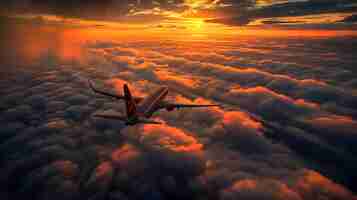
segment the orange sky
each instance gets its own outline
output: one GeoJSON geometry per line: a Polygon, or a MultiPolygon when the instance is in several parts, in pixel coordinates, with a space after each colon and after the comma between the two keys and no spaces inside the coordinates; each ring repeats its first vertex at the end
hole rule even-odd
{"type": "MultiPolygon", "coordinates": [[[[41,20],[43,24],[46,24],[58,26],[87,28],[79,31],[75,30],[76,34],[81,34],[80,38],[87,37],[103,37],[107,38],[118,37],[128,37],[134,40],[133,36],[139,39],[153,39],[194,40],[230,40],[240,36],[255,36],[282,37],[296,36],[301,37],[324,37],[347,36],[357,36],[357,31],[347,27],[335,29],[321,29],[301,27],[294,27],[293,29],[284,26],[262,25],[262,21],[271,19],[261,19],[250,23],[250,26],[229,26],[217,23],[210,23],[205,21],[205,18],[194,17],[194,18],[172,12],[167,15],[176,15],[172,18],[162,20],[158,22],[147,23],[147,22],[140,23],[104,21],[86,20],[71,18],[64,18],[52,15],[18,15],[17,18],[27,19],[31,24],[33,20],[41,20]]],[[[312,23],[322,24],[325,22],[336,22],[351,14],[337,14],[325,14],[312,16],[294,17],[285,17],[272,19],[287,22],[300,22],[306,24],[314,24],[312,23]]],[[[191,4],[193,11],[201,0],[191,4]]]]}
{"type": "MultiPolygon", "coordinates": [[[[223,42],[232,42],[238,40],[243,37],[254,39],[258,37],[277,37],[281,38],[288,37],[326,37],[349,36],[357,36],[357,30],[295,29],[288,29],[274,26],[266,28],[259,26],[247,26],[243,27],[231,26],[215,23],[209,23],[200,18],[185,18],[170,20],[165,20],[158,24],[136,23],[128,23],[101,21],[62,18],[51,15],[41,15],[42,23],[36,24],[32,21],[40,16],[33,15],[22,15],[16,17],[28,20],[18,24],[10,34],[15,38],[8,42],[19,43],[14,46],[23,46],[17,50],[27,60],[33,60],[51,50],[56,52],[56,55],[63,60],[80,60],[81,48],[86,42],[103,40],[110,41],[125,41],[129,42],[148,41],[180,41],[223,42]]],[[[335,15],[330,18],[339,18],[341,15],[335,15]]],[[[288,18],[288,20],[296,20],[293,18],[288,18]]],[[[317,18],[310,18],[313,20],[317,18]]]]}

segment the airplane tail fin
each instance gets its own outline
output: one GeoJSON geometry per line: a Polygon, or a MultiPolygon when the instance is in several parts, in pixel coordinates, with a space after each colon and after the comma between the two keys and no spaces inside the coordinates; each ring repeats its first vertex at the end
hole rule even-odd
{"type": "Polygon", "coordinates": [[[131,93],[127,84],[124,84],[123,88],[124,92],[124,96],[126,105],[126,113],[128,118],[132,116],[136,115],[136,105],[135,101],[132,97],[131,93]]]}

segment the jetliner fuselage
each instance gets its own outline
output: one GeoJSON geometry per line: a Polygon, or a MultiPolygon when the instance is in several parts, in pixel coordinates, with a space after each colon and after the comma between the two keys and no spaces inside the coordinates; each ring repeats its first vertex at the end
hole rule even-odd
{"type": "Polygon", "coordinates": [[[153,93],[149,96],[144,99],[145,100],[140,101],[137,107],[137,115],[143,117],[150,118],[154,112],[160,109],[160,105],[168,94],[168,87],[161,87],[158,89],[153,93]]]}

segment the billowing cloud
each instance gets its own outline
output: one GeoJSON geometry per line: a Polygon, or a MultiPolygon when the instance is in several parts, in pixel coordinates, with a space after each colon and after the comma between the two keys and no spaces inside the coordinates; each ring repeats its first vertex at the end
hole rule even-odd
{"type": "Polygon", "coordinates": [[[248,179],[244,180],[240,180],[236,182],[229,188],[223,191],[222,195],[222,199],[227,199],[225,200],[234,199],[273,199],[281,199],[296,200],[300,200],[301,198],[299,194],[289,188],[287,185],[275,180],[253,180],[248,179]]]}
{"type": "Polygon", "coordinates": [[[334,183],[330,180],[318,173],[314,171],[308,170],[303,170],[297,174],[292,186],[293,190],[297,191],[303,199],[325,198],[334,199],[356,199],[357,197],[349,192],[339,185],[334,183]]]}
{"type": "Polygon", "coordinates": [[[355,199],[356,197],[348,191],[339,185],[332,182],[328,179],[320,174],[314,171],[308,170],[302,170],[297,173],[286,183],[277,180],[269,179],[258,180],[254,179],[245,179],[234,182],[230,187],[222,191],[222,195],[223,199],[235,199],[239,198],[256,199],[287,199],[291,200],[310,199],[322,198],[333,199],[355,199]]]}
{"type": "Polygon", "coordinates": [[[153,146],[158,146],[159,149],[162,148],[170,150],[176,152],[196,152],[202,150],[202,145],[198,143],[193,137],[188,135],[181,130],[173,127],[169,127],[161,126],[158,127],[153,125],[147,125],[143,127],[143,136],[140,138],[143,143],[147,143],[153,146]]]}

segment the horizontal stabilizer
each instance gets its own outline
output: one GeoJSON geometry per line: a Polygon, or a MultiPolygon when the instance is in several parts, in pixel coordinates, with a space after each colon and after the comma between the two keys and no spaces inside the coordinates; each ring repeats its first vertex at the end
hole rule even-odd
{"type": "Polygon", "coordinates": [[[107,119],[118,120],[124,122],[125,122],[126,125],[145,124],[163,124],[160,122],[147,119],[142,119],[128,120],[129,119],[125,116],[118,114],[111,114],[100,113],[92,115],[95,117],[107,119]]]}

